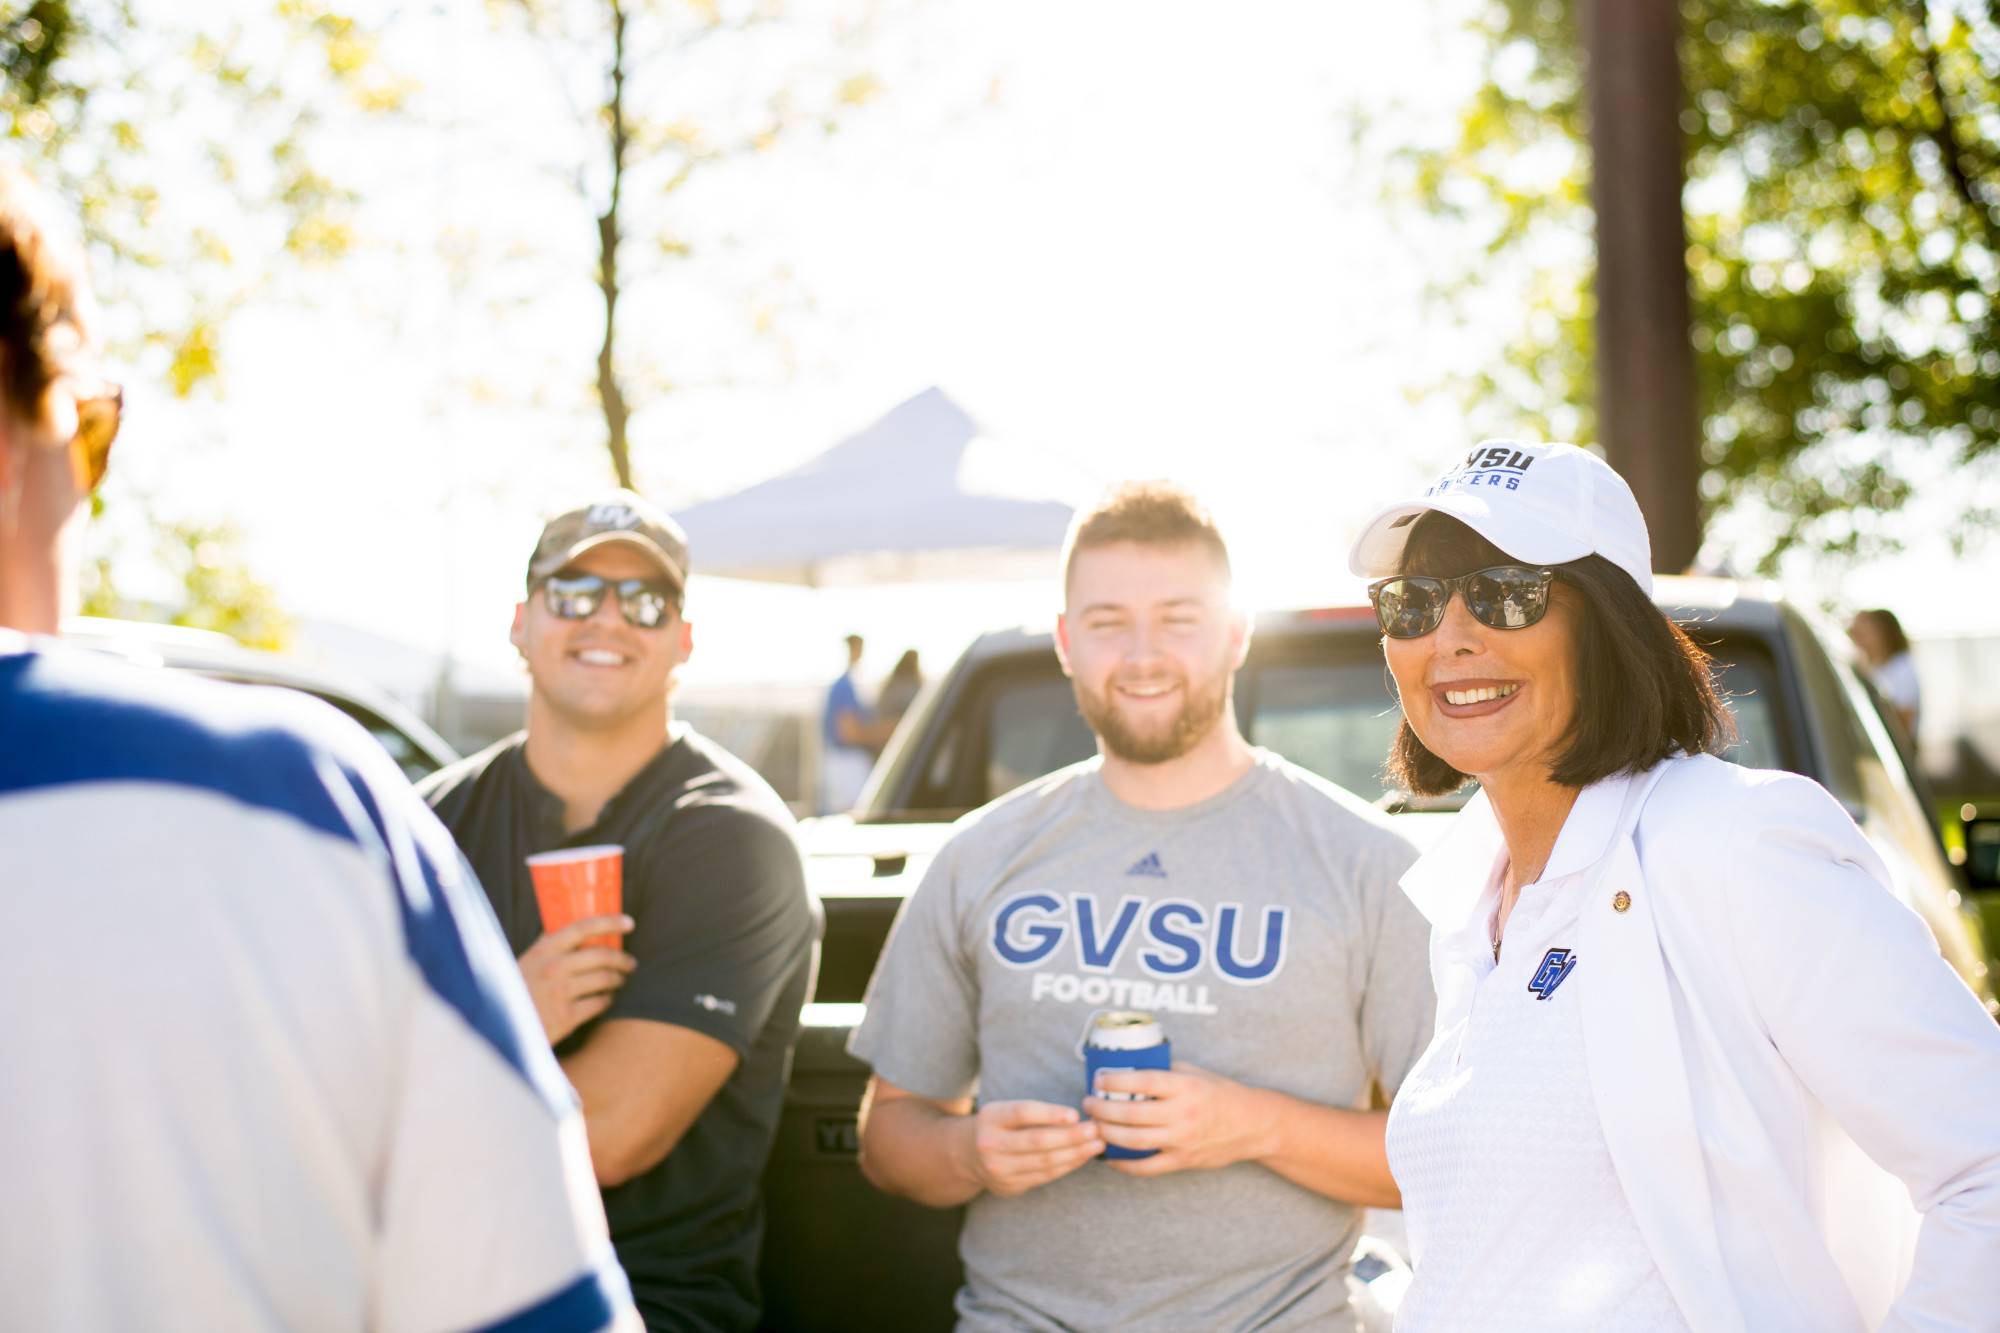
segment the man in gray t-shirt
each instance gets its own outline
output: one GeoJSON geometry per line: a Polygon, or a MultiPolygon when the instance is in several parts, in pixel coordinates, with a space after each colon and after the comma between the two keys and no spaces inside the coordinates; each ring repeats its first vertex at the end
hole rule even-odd
{"type": "Polygon", "coordinates": [[[1071,531],[1058,645],[1101,757],[1043,779],[965,819],[908,902],[885,949],[850,1049],[875,1070],[862,1116],[863,1168],[880,1187],[940,1207],[968,1201],[960,1323],[971,1328],[1351,1328],[1344,1278],[1361,1205],[1394,1206],[1379,1109],[1428,1042],[1433,1008],[1423,920],[1396,887],[1415,851],[1357,798],[1245,742],[1235,724],[1229,686],[1248,646],[1247,620],[1230,608],[1227,554],[1210,520],[1182,492],[1128,486],[1071,531]],[[1156,1015],[1173,1045],[1172,1071],[1104,1074],[1098,1090],[1145,1099],[1084,1098],[1081,1039],[1093,1013],[1134,1008],[1156,1015]],[[1096,1161],[1107,1144],[1158,1152],[1140,1160],[1096,1161]]]}

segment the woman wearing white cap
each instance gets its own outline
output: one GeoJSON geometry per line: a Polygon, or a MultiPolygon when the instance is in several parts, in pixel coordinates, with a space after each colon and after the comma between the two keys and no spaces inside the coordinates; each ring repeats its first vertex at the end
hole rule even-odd
{"type": "Polygon", "coordinates": [[[1437,1036],[1395,1099],[1387,1131],[1390,1163],[1402,1192],[1415,1269],[1398,1330],[1812,1330],[2000,1328],[2000,1030],[1940,957],[1926,927],[1889,892],[1885,867],[1840,806],[1810,779],[1742,769],[1713,757],[1732,731],[1703,655],[1651,601],[1650,543],[1631,491],[1605,463],[1575,446],[1484,445],[1425,492],[1372,518],[1351,552],[1354,571],[1367,577],[1404,714],[1391,771],[1413,791],[1438,794],[1477,778],[1481,790],[1403,884],[1432,922],[1437,1036]]]}

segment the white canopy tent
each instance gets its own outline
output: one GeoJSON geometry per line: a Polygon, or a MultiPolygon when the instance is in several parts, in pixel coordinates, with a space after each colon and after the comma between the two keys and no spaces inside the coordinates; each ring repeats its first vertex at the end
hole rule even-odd
{"type": "Polygon", "coordinates": [[[1039,466],[1012,467],[961,408],[934,386],[899,405],[874,423],[792,470],[729,495],[700,503],[674,515],[688,533],[694,574],[816,586],[967,578],[1002,579],[1048,574],[1073,513],[1072,505],[1021,485],[1039,466]]]}

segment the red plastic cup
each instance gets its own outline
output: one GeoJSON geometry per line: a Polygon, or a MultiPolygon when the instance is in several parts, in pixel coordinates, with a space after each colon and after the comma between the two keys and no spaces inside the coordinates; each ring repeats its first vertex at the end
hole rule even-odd
{"type": "MultiPolygon", "coordinates": [[[[558,850],[529,856],[527,860],[545,933],[553,933],[576,921],[592,917],[620,915],[622,908],[622,845],[601,845],[558,850]]],[[[622,938],[615,933],[586,938],[584,947],[620,948],[622,938]]]]}

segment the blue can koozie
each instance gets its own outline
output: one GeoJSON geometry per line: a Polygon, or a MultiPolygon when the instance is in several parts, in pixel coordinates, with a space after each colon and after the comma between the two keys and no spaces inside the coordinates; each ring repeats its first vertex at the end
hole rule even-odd
{"type": "MultiPolygon", "coordinates": [[[[1115,1099],[1145,1100],[1141,1094],[1098,1093],[1095,1083],[1099,1070],[1166,1070],[1171,1068],[1171,1047],[1157,1021],[1149,1014],[1133,1011],[1111,1011],[1094,1016],[1084,1037],[1083,1052],[1086,1070],[1085,1094],[1115,1099]]],[[[1154,1156],[1157,1150],[1131,1150],[1107,1144],[1103,1157],[1113,1160],[1133,1160],[1154,1156]]]]}

